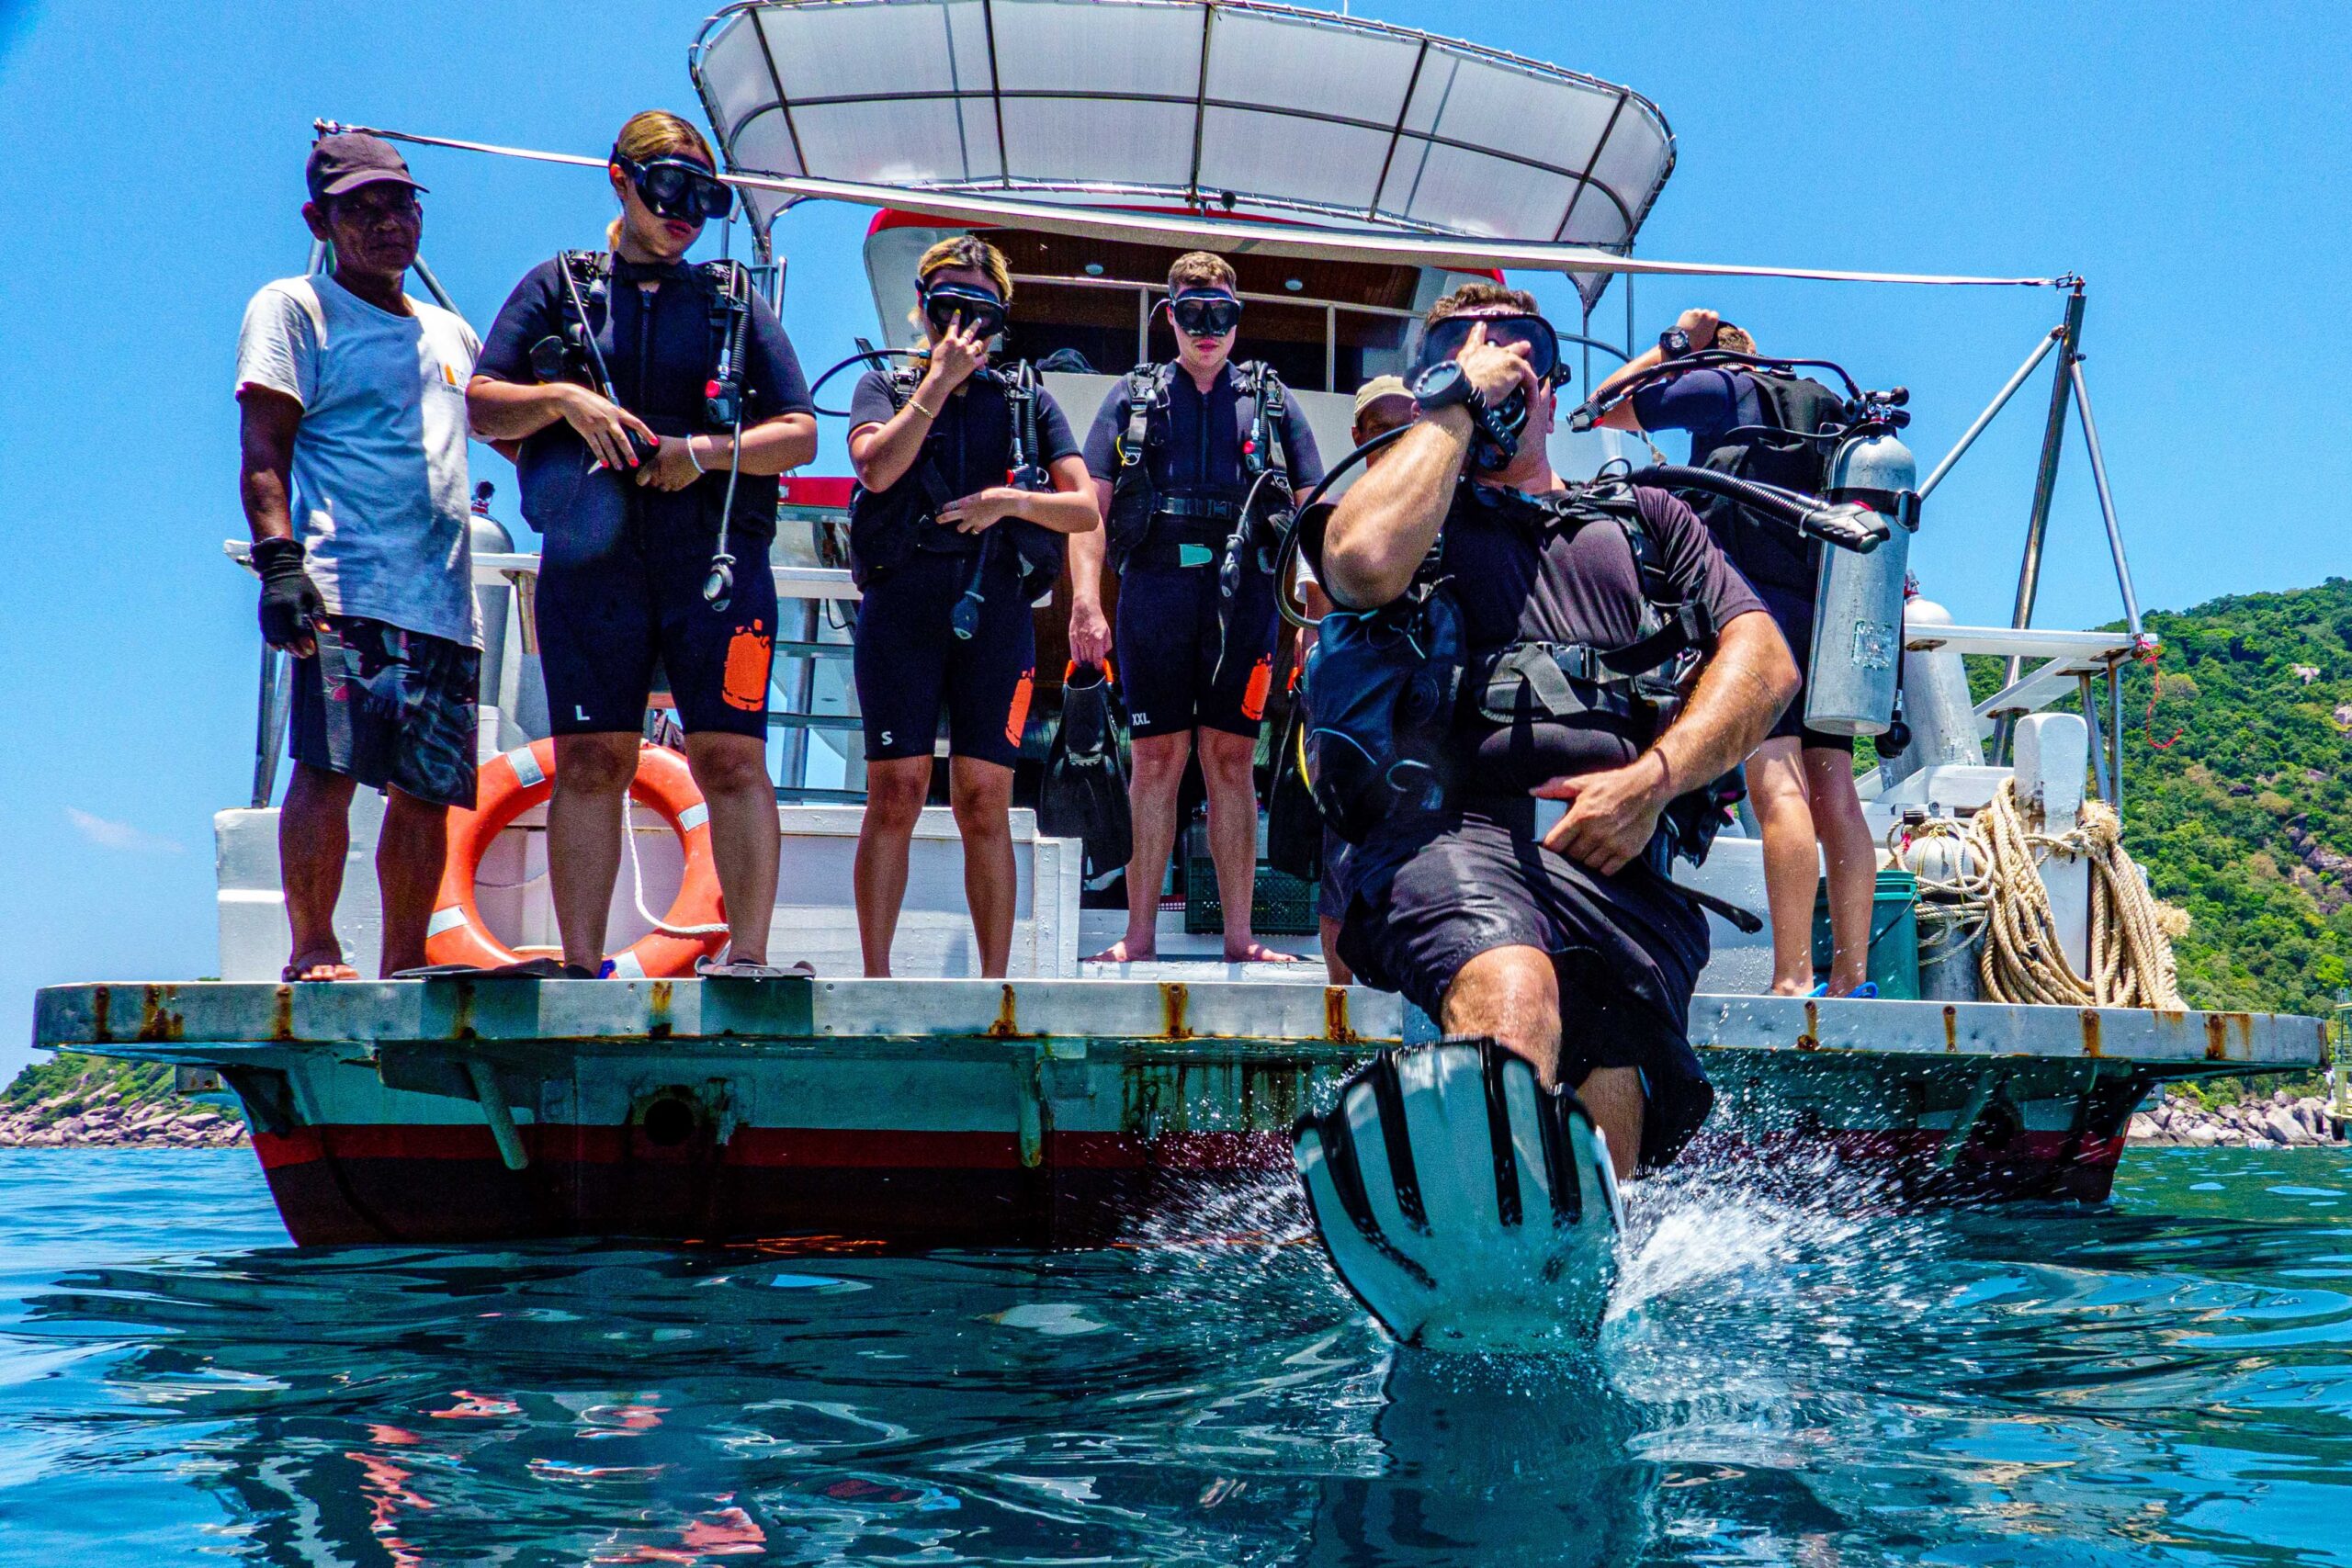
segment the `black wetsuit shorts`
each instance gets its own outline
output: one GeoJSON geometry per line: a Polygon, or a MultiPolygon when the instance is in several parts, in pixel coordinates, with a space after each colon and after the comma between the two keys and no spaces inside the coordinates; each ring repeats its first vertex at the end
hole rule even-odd
{"type": "Polygon", "coordinates": [[[765,738],[768,686],[777,620],[777,594],[765,543],[739,539],[731,599],[725,613],[715,612],[703,596],[717,530],[687,520],[647,521],[634,514],[601,527],[571,526],[548,532],[537,593],[536,617],[553,733],[639,732],[643,725],[657,659],[666,674],[679,722],[687,733],[721,732],[765,738]]]}
{"type": "Polygon", "coordinates": [[[858,611],[854,667],[868,761],[932,756],[944,710],[952,755],[1012,767],[1021,757],[1035,678],[1035,637],[1031,605],[1020,591],[1018,556],[1002,543],[989,554],[982,608],[975,635],[968,640],[955,637],[951,615],[966,591],[977,555],[921,550],[865,589],[858,611]]]}
{"type": "Polygon", "coordinates": [[[1272,580],[1262,572],[1245,571],[1221,636],[1219,571],[1214,563],[1196,567],[1151,567],[1133,563],[1120,577],[1113,657],[1135,738],[1189,733],[1198,727],[1253,738],[1259,734],[1272,684],[1273,655],[1279,626],[1272,580]]]}
{"type": "Polygon", "coordinates": [[[1350,859],[1348,904],[1338,951],[1363,984],[1400,993],[1441,1022],[1444,997],[1463,965],[1484,952],[1514,945],[1549,953],[1558,976],[1562,1021],[1559,1081],[1572,1088],[1599,1066],[1633,1066],[1644,1074],[1647,1096],[1641,1163],[1652,1168],[1668,1163],[1702,1122],[1714,1096],[1688,1039],[1689,1005],[1710,949],[1705,919],[1689,898],[1642,863],[1602,877],[1541,846],[1533,832],[1533,802],[1523,798],[1478,809],[1384,822],[1350,859]]]}

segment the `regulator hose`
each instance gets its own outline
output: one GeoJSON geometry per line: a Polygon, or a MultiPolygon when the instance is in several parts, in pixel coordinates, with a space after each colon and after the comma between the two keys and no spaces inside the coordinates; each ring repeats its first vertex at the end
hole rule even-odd
{"type": "Polygon", "coordinates": [[[1868,554],[1891,536],[1892,525],[1884,516],[1860,502],[1834,502],[1701,468],[1679,465],[1660,465],[1627,473],[1620,482],[1671,491],[1698,491],[1738,504],[1807,536],[1860,554],[1868,554]]]}
{"type": "Polygon", "coordinates": [[[848,417],[850,410],[844,409],[827,409],[816,404],[816,394],[838,374],[853,366],[864,364],[882,364],[897,358],[923,358],[923,351],[914,350],[880,349],[859,351],[837,362],[823,372],[809,388],[810,403],[817,413],[831,417],[848,417]]]}

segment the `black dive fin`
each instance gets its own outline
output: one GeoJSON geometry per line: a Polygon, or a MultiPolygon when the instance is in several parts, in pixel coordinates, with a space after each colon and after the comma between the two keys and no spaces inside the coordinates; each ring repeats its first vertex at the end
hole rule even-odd
{"type": "Polygon", "coordinates": [[[1090,882],[1125,866],[1133,855],[1132,829],[1126,778],[1110,711],[1108,682],[1102,669],[1089,665],[1073,670],[1064,683],[1061,715],[1049,748],[1039,789],[1037,817],[1039,831],[1046,836],[1081,839],[1085,847],[1085,874],[1090,882]]]}
{"type": "Polygon", "coordinates": [[[1613,1277],[1622,1208],[1605,1139],[1574,1093],[1540,1089],[1527,1061],[1496,1043],[1481,1040],[1392,1049],[1348,1079],[1330,1111],[1301,1119],[1295,1129],[1295,1157],[1319,1232],[1340,1279],[1394,1336],[1406,1343],[1473,1349],[1571,1348],[1590,1345],[1599,1334],[1613,1277]]]}

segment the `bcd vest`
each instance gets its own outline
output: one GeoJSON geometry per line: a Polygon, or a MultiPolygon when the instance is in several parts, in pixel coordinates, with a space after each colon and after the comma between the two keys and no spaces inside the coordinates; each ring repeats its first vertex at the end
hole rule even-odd
{"type": "MultiPolygon", "coordinates": [[[[1466,763],[1480,731],[1533,720],[1576,726],[1611,725],[1646,749],[1679,710],[1683,678],[1715,645],[1717,629],[1705,606],[1679,599],[1628,486],[1593,485],[1546,497],[1498,491],[1464,481],[1455,504],[1491,509],[1498,523],[1523,530],[1539,553],[1551,535],[1604,522],[1621,529],[1633,558],[1645,604],[1637,639],[1613,650],[1581,642],[1521,640],[1487,651],[1469,648],[1451,579],[1442,571],[1443,535],[1401,598],[1377,610],[1328,614],[1308,660],[1305,689],[1314,724],[1307,738],[1311,780],[1323,817],[1343,839],[1359,843],[1386,817],[1443,810],[1464,799],[1466,763]]],[[[1738,790],[1722,779],[1669,804],[1652,851],[1661,871],[1674,856],[1702,861],[1738,790]]],[[[1325,513],[1306,523],[1317,555],[1325,513]]]]}
{"type": "MultiPolygon", "coordinates": [[[[750,312],[751,279],[740,262],[722,260],[678,267],[677,277],[704,295],[711,325],[702,425],[715,432],[731,430],[741,408],[750,312]]],[[[561,251],[555,259],[578,290],[585,319],[574,310],[571,290],[559,288],[556,305],[564,324],[559,333],[532,349],[532,368],[542,381],[570,380],[593,388],[597,383],[588,342],[609,319],[616,258],[608,251],[561,251]],[[556,351],[543,359],[541,346],[556,351]]],[[[525,519],[539,531],[569,520],[589,483],[588,467],[594,459],[569,426],[560,422],[526,439],[516,462],[525,519]]],[[[715,523],[723,500],[723,486],[704,490],[707,520],[715,523]]],[[[620,490],[616,505],[638,500],[633,485],[620,490]]],[[[737,519],[746,515],[739,502],[737,519]]],[[[617,377],[621,367],[606,366],[617,377]]]]}
{"type": "Polygon", "coordinates": [[[1170,550],[1191,545],[1209,553],[1183,564],[1209,565],[1235,541],[1264,543],[1267,534],[1287,525],[1292,492],[1285,441],[1286,389],[1271,367],[1252,360],[1233,367],[1242,377],[1235,408],[1244,434],[1240,445],[1245,494],[1238,498],[1200,486],[1179,490],[1160,490],[1152,474],[1155,459],[1163,459],[1170,439],[1170,390],[1181,367],[1173,363],[1138,366],[1123,378],[1124,413],[1116,447],[1117,463],[1106,530],[1113,567],[1124,572],[1140,547],[1170,550]],[[1255,518],[1243,518],[1243,506],[1257,496],[1255,518]]]}
{"type": "MultiPolygon", "coordinates": [[[[1049,591],[1062,569],[1066,546],[1061,534],[1019,519],[1007,519],[983,534],[970,535],[939,524],[935,513],[962,492],[950,484],[938,458],[943,433],[934,425],[913,466],[892,485],[880,492],[854,487],[848,510],[852,579],[862,589],[888,576],[918,551],[960,555],[978,553],[989,534],[1003,529],[1020,558],[1023,593],[1032,600],[1049,591]]],[[[1005,372],[990,367],[975,372],[967,399],[982,395],[983,387],[996,389],[1004,402],[1006,469],[1020,487],[1037,491],[1051,488],[1038,452],[1036,372],[1025,362],[1017,362],[1005,372]]],[[[920,386],[923,372],[917,367],[902,367],[889,374],[889,391],[894,413],[905,407],[920,386]]],[[[988,432],[970,428],[978,409],[966,409],[967,440],[988,432]]]]}

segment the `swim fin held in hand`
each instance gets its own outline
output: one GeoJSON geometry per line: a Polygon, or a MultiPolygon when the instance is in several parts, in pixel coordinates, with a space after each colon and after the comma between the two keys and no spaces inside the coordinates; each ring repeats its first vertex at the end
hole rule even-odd
{"type": "Polygon", "coordinates": [[[1397,1340],[1466,1350],[1577,1348],[1597,1339],[1613,1278],[1622,1207],[1605,1138],[1573,1092],[1541,1089],[1526,1060],[1490,1039],[1391,1049],[1347,1080],[1332,1111],[1301,1119],[1295,1128],[1295,1156],[1318,1231],[1341,1280],[1397,1340]]]}
{"type": "Polygon", "coordinates": [[[1126,777],[1111,716],[1107,674],[1100,666],[1072,666],[1065,677],[1060,718],[1049,746],[1039,792],[1037,814],[1039,830],[1047,836],[1081,839],[1085,847],[1085,875],[1092,880],[1125,865],[1133,854],[1132,828],[1126,777]]]}

